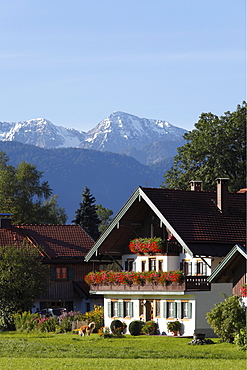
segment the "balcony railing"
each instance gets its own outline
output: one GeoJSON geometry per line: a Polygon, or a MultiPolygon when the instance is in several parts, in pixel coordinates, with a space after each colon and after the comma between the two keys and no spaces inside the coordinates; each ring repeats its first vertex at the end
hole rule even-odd
{"type": "Polygon", "coordinates": [[[185,279],[185,287],[186,291],[196,291],[200,290],[207,291],[211,290],[211,284],[207,282],[208,276],[186,276],[185,279]]]}
{"type": "Polygon", "coordinates": [[[179,283],[156,284],[148,283],[141,285],[134,284],[130,285],[118,284],[100,284],[90,285],[90,291],[114,291],[121,292],[119,291],[134,292],[141,292],[145,291],[152,292],[166,292],[199,291],[211,291],[211,285],[207,281],[207,276],[185,276],[184,281],[179,283]]]}

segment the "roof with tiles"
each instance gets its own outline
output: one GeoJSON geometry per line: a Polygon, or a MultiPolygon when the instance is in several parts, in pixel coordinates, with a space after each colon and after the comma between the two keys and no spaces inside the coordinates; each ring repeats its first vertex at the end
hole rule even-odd
{"type": "MultiPolygon", "coordinates": [[[[150,214],[155,214],[171,233],[172,231],[179,242],[187,251],[195,256],[207,256],[224,257],[236,243],[246,247],[246,192],[232,193],[226,192],[222,197],[227,194],[227,200],[228,208],[226,212],[224,206],[223,213],[217,205],[217,196],[216,192],[212,192],[139,187],[132,195],[115,217],[112,222],[103,234],[99,237],[94,246],[85,258],[87,262],[93,257],[97,250],[97,256],[102,256],[113,255],[118,256],[128,253],[128,241],[142,235],[141,234],[146,221],[151,223],[150,214]]],[[[153,228],[160,227],[159,223],[153,228]]],[[[146,237],[147,231],[143,229],[146,237]]]]}
{"type": "Polygon", "coordinates": [[[192,191],[166,189],[146,188],[141,188],[151,201],[163,215],[187,244],[192,246],[197,249],[201,243],[201,249],[204,249],[202,243],[206,243],[208,248],[213,247],[214,243],[226,244],[226,245],[239,243],[242,245],[246,245],[246,193],[228,193],[228,214],[223,214],[216,205],[216,192],[192,191]]]}
{"type": "Polygon", "coordinates": [[[38,247],[41,252],[46,258],[54,260],[55,259],[83,259],[87,252],[91,249],[94,244],[93,240],[80,226],[74,225],[23,225],[21,226],[11,226],[11,228],[5,229],[0,229],[0,246],[7,245],[12,245],[21,246],[23,242],[27,241],[38,247]]]}

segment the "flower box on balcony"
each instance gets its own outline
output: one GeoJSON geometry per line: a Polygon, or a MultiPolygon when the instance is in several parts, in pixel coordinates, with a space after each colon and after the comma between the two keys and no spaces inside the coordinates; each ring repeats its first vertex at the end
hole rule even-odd
{"type": "Polygon", "coordinates": [[[158,253],[162,253],[163,251],[162,239],[160,238],[138,238],[131,240],[129,244],[129,248],[132,253],[139,254],[144,254],[146,253],[151,254],[158,253]]]}
{"type": "Polygon", "coordinates": [[[183,282],[184,277],[182,271],[178,271],[158,272],[154,271],[136,272],[127,272],[102,271],[98,272],[91,272],[88,274],[84,278],[88,285],[113,285],[144,286],[145,284],[162,285],[168,285],[173,283],[177,284],[183,282]]]}

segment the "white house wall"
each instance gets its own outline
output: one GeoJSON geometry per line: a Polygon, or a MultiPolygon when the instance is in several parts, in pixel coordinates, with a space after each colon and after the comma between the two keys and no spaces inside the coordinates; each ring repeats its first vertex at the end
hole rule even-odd
{"type": "Polygon", "coordinates": [[[196,301],[196,320],[195,322],[197,331],[200,332],[211,335],[212,334],[212,330],[207,322],[206,317],[206,313],[211,311],[214,306],[219,303],[224,301],[225,297],[232,295],[232,283],[219,283],[215,284],[211,284],[211,291],[202,292],[195,292],[194,296],[196,301]]]}
{"type": "Polygon", "coordinates": [[[173,301],[179,303],[186,300],[192,305],[192,319],[178,319],[182,324],[181,335],[188,336],[192,336],[194,332],[195,328],[195,311],[196,307],[194,299],[189,299],[183,295],[177,295],[173,294],[165,296],[163,295],[159,295],[147,294],[140,296],[135,295],[120,297],[119,294],[113,295],[109,295],[105,294],[104,306],[105,318],[105,326],[110,327],[111,323],[114,319],[118,319],[123,322],[127,323],[127,334],[129,334],[128,328],[130,323],[135,320],[140,320],[145,321],[143,316],[140,316],[139,307],[139,300],[143,298],[148,301],[160,301],[160,317],[155,316],[151,319],[156,322],[158,325],[159,334],[164,335],[174,335],[168,331],[167,326],[167,322],[176,320],[176,317],[170,318],[163,317],[163,305],[168,301],[173,301]],[[109,317],[108,310],[108,304],[113,301],[123,302],[127,300],[133,303],[133,317],[123,317],[117,316],[113,317],[109,317]]]}

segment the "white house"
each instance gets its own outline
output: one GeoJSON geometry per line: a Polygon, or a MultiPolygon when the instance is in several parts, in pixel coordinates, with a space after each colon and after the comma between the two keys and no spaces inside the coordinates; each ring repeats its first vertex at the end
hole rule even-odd
{"type": "Polygon", "coordinates": [[[109,226],[86,256],[85,261],[106,262],[115,261],[120,262],[121,270],[139,273],[150,271],[163,272],[178,270],[183,270],[185,279],[181,282],[157,283],[129,284],[99,282],[91,284],[90,289],[91,293],[104,295],[105,325],[109,327],[112,320],[117,318],[129,324],[133,320],[153,321],[157,322],[160,334],[170,334],[167,329],[167,322],[177,320],[182,323],[181,336],[192,336],[195,331],[205,333],[207,337],[214,335],[206,320],[206,313],[210,311],[215,303],[221,302],[224,298],[223,294],[231,295],[232,284],[227,282],[210,284],[207,279],[211,273],[237,242],[245,247],[245,193],[228,193],[227,186],[227,179],[217,179],[217,192],[203,192],[199,181],[191,181],[191,191],[156,188],[147,188],[139,187],[128,200],[109,226]],[[130,252],[129,243],[132,239],[161,237],[163,244],[162,251],[153,253],[144,254],[130,252]]]}

